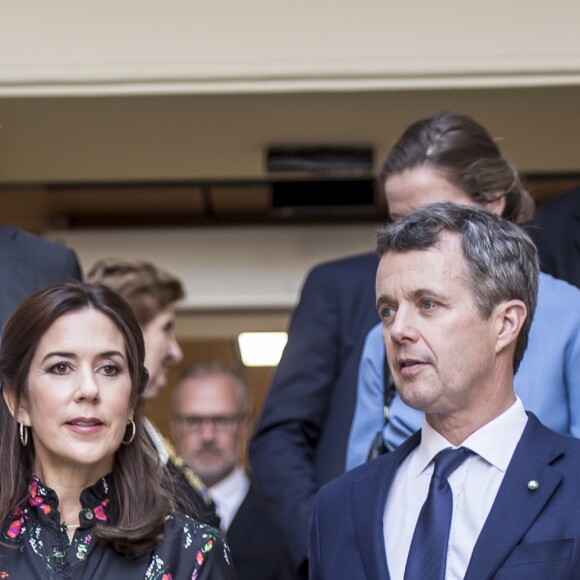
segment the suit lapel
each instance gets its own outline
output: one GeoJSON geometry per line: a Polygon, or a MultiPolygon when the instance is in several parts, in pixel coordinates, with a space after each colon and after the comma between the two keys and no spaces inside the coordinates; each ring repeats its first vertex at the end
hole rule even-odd
{"type": "Polygon", "coordinates": [[[534,416],[530,415],[522,437],[517,446],[489,515],[477,541],[464,580],[475,580],[492,577],[528,530],[544,507],[550,500],[562,479],[563,475],[559,468],[550,464],[563,453],[562,446],[551,437],[551,432],[541,425],[534,416]],[[536,481],[540,484],[537,490],[527,489],[530,481],[536,481]]]}
{"type": "Polygon", "coordinates": [[[393,478],[400,464],[407,456],[420,442],[420,431],[412,436],[397,450],[373,461],[374,471],[368,471],[367,480],[362,484],[352,488],[352,501],[355,532],[357,541],[367,578],[372,579],[390,580],[385,549],[383,519],[386,502],[393,478]]]}

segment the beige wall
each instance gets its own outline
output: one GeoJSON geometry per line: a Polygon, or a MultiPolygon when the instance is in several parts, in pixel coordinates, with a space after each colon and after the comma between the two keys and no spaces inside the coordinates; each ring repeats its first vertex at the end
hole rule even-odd
{"type": "Polygon", "coordinates": [[[181,305],[181,310],[206,311],[256,311],[265,310],[288,311],[295,305],[305,273],[316,263],[348,255],[374,251],[377,225],[294,226],[287,228],[271,226],[251,227],[190,228],[139,230],[89,230],[52,232],[49,236],[75,249],[85,272],[100,258],[113,257],[148,260],[163,266],[180,278],[186,287],[186,297],[181,305]]]}

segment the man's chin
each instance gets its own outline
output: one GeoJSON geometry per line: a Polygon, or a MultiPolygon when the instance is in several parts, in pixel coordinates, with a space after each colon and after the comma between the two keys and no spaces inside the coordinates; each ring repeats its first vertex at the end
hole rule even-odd
{"type": "Polygon", "coordinates": [[[410,407],[418,411],[427,412],[429,409],[437,400],[434,394],[425,390],[408,388],[409,389],[399,389],[399,396],[404,403],[410,407]]]}

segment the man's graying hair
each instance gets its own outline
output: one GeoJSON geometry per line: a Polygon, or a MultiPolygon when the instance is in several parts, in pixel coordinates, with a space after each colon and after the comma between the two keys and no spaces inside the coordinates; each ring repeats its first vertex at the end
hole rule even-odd
{"type": "Polygon", "coordinates": [[[251,410],[251,397],[248,385],[240,370],[225,363],[214,361],[208,362],[201,362],[186,368],[172,392],[174,407],[177,402],[177,394],[183,382],[189,379],[201,379],[225,376],[229,378],[237,385],[239,396],[240,408],[240,412],[248,414],[251,410]]]}
{"type": "Polygon", "coordinates": [[[377,237],[377,251],[382,257],[385,253],[427,249],[439,243],[443,231],[461,235],[461,248],[466,261],[466,283],[483,318],[487,320],[496,305],[505,300],[517,299],[522,301],[527,309],[527,316],[517,340],[513,363],[515,374],[523,357],[528,341],[529,331],[537,301],[539,262],[536,248],[526,233],[518,226],[496,215],[479,208],[448,203],[437,203],[424,206],[380,231],[377,237]]]}

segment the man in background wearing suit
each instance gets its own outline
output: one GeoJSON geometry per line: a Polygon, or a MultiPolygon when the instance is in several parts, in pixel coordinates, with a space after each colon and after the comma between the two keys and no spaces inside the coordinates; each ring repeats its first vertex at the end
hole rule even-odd
{"type": "Polygon", "coordinates": [[[526,414],[520,399],[514,395],[513,378],[524,352],[537,298],[538,260],[536,248],[521,228],[479,208],[449,204],[431,204],[403,218],[379,234],[378,248],[381,259],[376,277],[377,307],[382,320],[389,365],[403,402],[426,413],[422,429],[396,450],[354,470],[326,485],[317,498],[311,532],[311,571],[313,579],[459,579],[580,578],[580,494],[580,441],[556,433],[544,427],[532,414],[526,414]]]}
{"type": "Polygon", "coordinates": [[[205,484],[216,505],[222,528],[226,534],[238,580],[291,580],[295,578],[294,567],[288,551],[277,528],[256,487],[240,464],[249,433],[249,414],[251,405],[248,387],[244,379],[235,369],[219,363],[202,363],[188,369],[172,392],[171,434],[178,452],[187,464],[197,472],[205,484]]]}
{"type": "Polygon", "coordinates": [[[0,331],[17,304],[30,294],[39,289],[57,282],[62,282],[72,279],[82,280],[82,274],[76,255],[70,248],[5,224],[0,223],[0,278],[2,282],[0,286],[0,331]]]}
{"type": "Polygon", "coordinates": [[[322,485],[344,472],[347,442],[356,402],[356,389],[360,358],[367,332],[379,322],[374,305],[374,287],[378,258],[373,252],[317,265],[307,276],[289,328],[288,342],[273,378],[250,448],[250,464],[279,527],[283,533],[302,578],[307,578],[308,532],[315,495],[322,485]]]}

